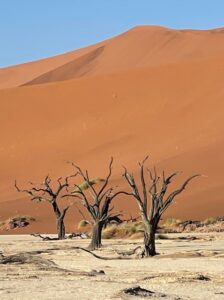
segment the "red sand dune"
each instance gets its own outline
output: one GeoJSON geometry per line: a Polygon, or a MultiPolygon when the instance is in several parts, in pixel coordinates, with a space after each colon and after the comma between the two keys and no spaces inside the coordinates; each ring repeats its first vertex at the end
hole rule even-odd
{"type": "MultiPolygon", "coordinates": [[[[29,214],[37,218],[38,222],[25,230],[32,231],[54,231],[54,222],[50,206],[42,203],[36,204],[31,202],[23,195],[16,192],[13,186],[14,178],[24,187],[29,180],[36,182],[49,173],[55,176],[71,174],[72,168],[64,162],[70,159],[83,167],[89,169],[92,176],[105,176],[110,156],[115,157],[114,172],[112,183],[124,188],[125,184],[122,178],[122,165],[126,165],[134,173],[138,172],[137,161],[150,154],[149,166],[156,165],[160,170],[173,171],[182,171],[177,182],[194,173],[199,173],[205,175],[190,184],[168,212],[168,216],[197,219],[224,214],[224,161],[221,155],[224,151],[224,122],[223,117],[224,99],[224,29],[219,29],[204,31],[182,30],[180,31],[157,27],[144,26],[135,28],[119,36],[93,46],[52,58],[0,70],[0,123],[1,133],[0,156],[1,165],[0,174],[0,220],[16,214],[29,214]]],[[[116,201],[115,208],[136,216],[136,205],[134,200],[121,198],[116,201]]],[[[72,207],[67,218],[68,230],[76,230],[75,225],[80,217],[76,210],[72,207]]]]}

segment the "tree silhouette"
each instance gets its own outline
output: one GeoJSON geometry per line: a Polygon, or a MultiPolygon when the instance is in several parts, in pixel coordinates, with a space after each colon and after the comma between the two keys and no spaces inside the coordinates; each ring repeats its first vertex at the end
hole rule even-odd
{"type": "Polygon", "coordinates": [[[44,202],[43,201],[49,202],[53,209],[56,218],[58,237],[61,240],[65,238],[65,230],[64,219],[67,212],[71,204],[66,206],[62,209],[61,210],[59,206],[57,201],[63,198],[63,192],[68,191],[69,182],[68,184],[69,177],[70,178],[74,176],[75,175],[71,175],[64,178],[60,177],[57,179],[56,184],[53,185],[49,176],[46,176],[43,183],[41,184],[36,185],[30,182],[31,183],[29,183],[31,187],[26,189],[20,189],[18,186],[16,180],[15,182],[15,186],[18,192],[23,192],[27,194],[28,194],[32,201],[44,202]]]}
{"type": "Polygon", "coordinates": [[[110,178],[112,174],[113,157],[109,164],[109,170],[108,174],[104,180],[100,180],[102,183],[98,190],[95,186],[95,182],[89,178],[88,171],[84,171],[73,163],[71,163],[77,172],[76,175],[78,175],[84,180],[84,184],[80,185],[75,185],[75,190],[71,194],[75,197],[79,198],[82,204],[88,212],[92,225],[92,233],[91,242],[88,248],[92,250],[99,248],[102,246],[101,242],[102,230],[105,225],[113,220],[118,221],[119,214],[112,213],[113,208],[111,206],[113,199],[119,195],[124,194],[129,195],[124,191],[120,191],[114,192],[114,187],[108,187],[110,178]],[[88,188],[83,189],[82,186],[88,186],[88,188]]]}
{"type": "Polygon", "coordinates": [[[172,192],[166,196],[168,186],[170,185],[171,181],[177,174],[176,172],[166,177],[164,170],[161,178],[157,175],[156,168],[152,173],[148,168],[147,170],[149,174],[149,184],[146,183],[145,176],[145,169],[144,165],[148,157],[147,157],[139,164],[140,170],[140,186],[138,187],[135,180],[134,175],[129,173],[127,169],[125,168],[124,176],[128,184],[131,188],[133,197],[136,199],[145,228],[144,231],[144,249],[141,256],[153,256],[156,254],[155,241],[155,236],[158,225],[161,218],[163,214],[173,202],[174,198],[178,195],[183,192],[186,187],[191,180],[200,175],[194,175],[185,180],[183,184],[177,189],[172,192]]]}

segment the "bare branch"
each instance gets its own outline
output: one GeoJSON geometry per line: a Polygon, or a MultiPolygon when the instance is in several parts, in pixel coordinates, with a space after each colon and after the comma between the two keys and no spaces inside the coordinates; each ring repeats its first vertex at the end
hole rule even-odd
{"type": "Polygon", "coordinates": [[[64,219],[65,215],[70,207],[72,206],[70,205],[69,205],[65,207],[62,211],[60,218],[64,219]]]}
{"type": "Polygon", "coordinates": [[[31,187],[30,189],[23,189],[23,190],[19,188],[16,181],[15,182],[15,188],[16,188],[18,192],[22,192],[27,193],[30,197],[32,201],[46,201],[50,203],[52,207],[57,221],[58,239],[64,239],[65,237],[65,233],[64,218],[69,208],[72,204],[68,205],[68,206],[61,210],[59,206],[57,201],[65,196],[74,196],[69,194],[61,196],[60,194],[63,189],[69,190],[68,189],[69,183],[68,182],[69,178],[73,177],[75,175],[71,175],[64,178],[60,177],[57,180],[57,185],[55,189],[54,190],[51,184],[51,179],[48,174],[44,179],[44,182],[38,186],[39,185],[35,186],[34,185],[31,181],[30,183],[31,187]]]}
{"type": "Polygon", "coordinates": [[[145,225],[144,234],[144,249],[141,256],[152,256],[156,254],[155,247],[155,235],[157,228],[159,222],[162,215],[172,202],[174,198],[184,190],[187,185],[191,180],[200,175],[195,175],[190,177],[185,181],[181,187],[170,194],[165,201],[163,200],[166,193],[168,187],[171,182],[172,178],[178,174],[176,172],[165,178],[165,174],[163,171],[162,178],[163,180],[161,186],[158,184],[160,178],[157,174],[155,167],[152,173],[148,168],[149,175],[152,183],[147,191],[145,180],[144,173],[144,160],[143,163],[139,163],[140,173],[141,187],[144,195],[140,195],[138,188],[135,182],[134,176],[129,173],[125,167],[124,176],[128,184],[132,190],[132,194],[135,198],[139,207],[140,213],[145,225]],[[147,192],[151,195],[151,204],[149,213],[148,214],[147,201],[147,192]]]}
{"type": "Polygon", "coordinates": [[[140,202],[143,206],[143,203],[141,199],[138,191],[137,186],[134,179],[134,176],[129,173],[128,172],[126,168],[123,169],[125,169],[125,173],[123,175],[126,179],[132,190],[132,192],[133,196],[138,200],[139,204],[140,202]]]}
{"type": "Polygon", "coordinates": [[[144,204],[139,194],[138,189],[133,176],[129,174],[126,168],[124,168],[125,170],[124,176],[126,179],[128,183],[132,190],[132,194],[135,198],[137,201],[141,214],[145,221],[146,219],[147,221],[147,212],[144,206],[144,204]]]}
{"type": "Polygon", "coordinates": [[[113,158],[112,156],[109,164],[109,172],[102,187],[98,193],[99,198],[101,194],[104,190],[108,184],[110,178],[112,174],[112,166],[113,162],[113,158]]]}
{"type": "Polygon", "coordinates": [[[140,175],[142,188],[143,194],[143,204],[146,210],[147,210],[147,194],[145,181],[144,174],[144,164],[147,159],[148,159],[148,155],[140,164],[139,162],[140,170],[140,175]]]}
{"type": "Polygon", "coordinates": [[[119,195],[121,195],[121,194],[129,196],[134,196],[132,195],[134,194],[123,191],[119,191],[115,193],[110,197],[111,199],[112,200],[119,195]]]}
{"type": "Polygon", "coordinates": [[[190,177],[186,180],[185,181],[181,187],[170,194],[164,202],[162,208],[161,207],[159,214],[160,212],[160,215],[166,210],[173,201],[175,197],[179,194],[184,190],[191,180],[201,175],[197,174],[195,175],[194,175],[190,177]]]}
{"type": "Polygon", "coordinates": [[[84,214],[83,213],[76,204],[74,204],[76,208],[80,214],[83,218],[85,221],[86,219],[86,218],[84,214]]]}
{"type": "Polygon", "coordinates": [[[84,180],[88,186],[92,191],[95,197],[97,196],[97,194],[95,188],[93,186],[93,182],[91,182],[91,180],[89,178],[88,172],[86,169],[85,174],[80,167],[76,165],[72,162],[70,162],[72,165],[77,171],[77,173],[76,174],[81,176],[84,180]]]}

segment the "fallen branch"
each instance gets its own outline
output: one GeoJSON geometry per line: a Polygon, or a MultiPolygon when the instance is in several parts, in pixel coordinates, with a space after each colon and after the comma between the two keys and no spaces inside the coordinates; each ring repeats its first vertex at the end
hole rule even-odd
{"type": "MultiPolygon", "coordinates": [[[[65,235],[65,239],[71,239],[79,237],[79,238],[83,239],[87,239],[89,237],[85,234],[81,233],[72,233],[70,234],[66,236],[65,235]]],[[[59,240],[59,238],[52,238],[47,236],[43,236],[40,234],[36,233],[34,234],[30,234],[30,235],[35,237],[39,237],[44,241],[52,241],[59,240]]]]}
{"type": "Polygon", "coordinates": [[[73,233],[69,234],[67,237],[66,235],[66,239],[71,239],[79,237],[79,238],[83,239],[87,239],[88,238],[87,234],[83,233],[73,233]]]}
{"type": "Polygon", "coordinates": [[[133,296],[146,297],[152,297],[153,293],[154,295],[155,293],[149,290],[142,288],[139,286],[134,286],[136,287],[127,288],[122,291],[122,293],[123,293],[127,295],[133,296]]]}
{"type": "Polygon", "coordinates": [[[30,235],[35,237],[39,237],[44,241],[49,241],[56,240],[60,240],[57,238],[51,238],[47,236],[45,237],[41,235],[36,233],[37,234],[30,234],[30,235]]]}
{"type": "Polygon", "coordinates": [[[132,250],[131,250],[124,252],[117,251],[116,250],[117,254],[121,255],[126,256],[134,255],[138,249],[141,249],[141,246],[137,246],[137,247],[132,250]]]}
{"type": "MultiPolygon", "coordinates": [[[[3,265],[14,264],[18,265],[19,264],[33,264],[37,266],[40,270],[51,271],[63,272],[63,273],[75,275],[80,276],[91,276],[102,275],[103,271],[102,270],[98,271],[94,270],[89,272],[83,272],[72,270],[65,269],[60,267],[55,263],[51,260],[40,257],[36,257],[35,254],[39,254],[41,252],[39,251],[32,251],[34,252],[21,253],[0,258],[0,265],[3,264],[3,265]]],[[[42,251],[43,252],[41,253],[46,252],[48,251],[42,251]]]]}
{"type": "Polygon", "coordinates": [[[162,293],[142,288],[139,286],[134,286],[136,287],[132,287],[124,289],[119,293],[119,297],[120,295],[122,299],[130,299],[130,296],[132,299],[132,295],[135,298],[144,298],[163,299],[163,298],[171,300],[179,300],[183,299],[178,296],[173,295],[169,295],[162,293]]]}
{"type": "Polygon", "coordinates": [[[105,260],[122,260],[120,259],[128,260],[132,258],[120,256],[114,257],[106,257],[100,256],[96,254],[91,251],[81,247],[72,247],[74,248],[70,248],[76,250],[81,250],[86,252],[90,254],[96,258],[98,259],[105,260]]]}

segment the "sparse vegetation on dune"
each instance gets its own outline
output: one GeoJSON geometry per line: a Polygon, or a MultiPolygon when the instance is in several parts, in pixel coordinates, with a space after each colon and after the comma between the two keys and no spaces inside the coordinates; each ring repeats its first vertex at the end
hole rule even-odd
{"type": "MultiPolygon", "coordinates": [[[[111,159],[107,176],[103,180],[100,176],[90,179],[87,169],[84,171],[73,163],[71,163],[75,170],[74,174],[66,177],[59,177],[53,185],[50,177],[46,176],[43,183],[36,185],[30,182],[30,186],[26,189],[20,189],[15,181],[15,186],[18,192],[23,192],[29,195],[32,200],[49,202],[53,209],[57,223],[58,239],[62,239],[66,238],[64,220],[67,210],[76,202],[71,202],[63,208],[59,207],[59,200],[71,198],[76,200],[85,208],[88,213],[87,219],[78,206],[73,206],[78,209],[83,218],[79,223],[77,227],[79,232],[73,232],[69,238],[81,237],[85,229],[85,236],[92,238],[88,250],[94,250],[101,247],[101,238],[108,239],[128,238],[135,239],[144,237],[144,245],[142,253],[142,257],[147,256],[153,256],[156,254],[155,243],[155,239],[167,239],[164,233],[187,232],[196,231],[201,232],[220,231],[224,231],[224,217],[210,217],[203,221],[182,220],[173,218],[162,219],[163,214],[172,203],[175,197],[182,193],[191,180],[200,175],[194,175],[185,180],[179,188],[168,194],[168,186],[177,174],[176,172],[166,177],[164,171],[160,177],[154,168],[153,172],[144,166],[147,158],[139,163],[140,173],[140,180],[137,180],[125,167],[123,176],[128,184],[129,190],[114,191],[114,187],[109,184],[112,173],[113,158],[111,159]],[[133,219],[122,221],[120,213],[113,213],[112,201],[119,195],[123,195],[128,196],[128,199],[135,199],[139,207],[139,214],[142,220],[138,222],[138,217],[133,219]],[[70,178],[79,178],[80,176],[84,181],[80,184],[76,184],[70,181],[70,178]]],[[[29,216],[18,215],[0,223],[1,227],[8,225],[7,229],[12,229],[29,225],[35,219],[29,216]]]]}
{"type": "Polygon", "coordinates": [[[34,221],[37,220],[33,217],[28,215],[16,215],[14,216],[9,218],[9,220],[21,221],[24,220],[30,221],[34,221]]]}
{"type": "Polygon", "coordinates": [[[1,174],[0,197],[0,300],[30,299],[101,300],[161,299],[170,300],[224,300],[224,215],[222,197],[224,186],[224,161],[221,157],[224,149],[223,93],[224,61],[224,28],[208,29],[209,24],[221,24],[223,6],[211,1],[178,1],[35,1],[15,1],[7,6],[10,1],[2,1],[2,52],[10,51],[1,57],[4,65],[14,50],[22,60],[25,55],[46,56],[38,50],[51,51],[55,43],[65,49],[74,41],[78,44],[85,40],[89,43],[102,34],[108,35],[107,40],[56,56],[0,69],[1,174]],[[155,26],[141,25],[110,38],[110,33],[137,22],[155,21],[155,26]],[[201,28],[181,29],[184,23],[191,24],[201,28]],[[173,29],[158,26],[159,21],[172,25],[173,29]],[[146,150],[152,152],[152,157],[143,156],[146,150]],[[18,46],[24,43],[24,51],[20,52],[18,46]],[[35,45],[41,45],[41,49],[33,49],[35,45]],[[28,41],[32,34],[32,44],[28,41]],[[93,33],[98,28],[100,33],[93,33]]]}
{"type": "Polygon", "coordinates": [[[174,226],[179,225],[182,221],[179,219],[172,218],[168,218],[161,224],[165,227],[174,226]]]}
{"type": "Polygon", "coordinates": [[[77,187],[71,192],[75,193],[73,192],[77,192],[81,189],[83,191],[89,189],[89,187],[101,182],[102,182],[106,181],[102,178],[100,178],[99,176],[95,178],[89,180],[89,182],[86,181],[86,180],[82,182],[83,183],[77,185],[77,187]]]}
{"type": "Polygon", "coordinates": [[[86,220],[81,220],[78,224],[77,228],[80,229],[84,228],[90,223],[86,220]]]}
{"type": "Polygon", "coordinates": [[[5,230],[9,230],[17,228],[25,227],[29,225],[31,221],[32,222],[35,221],[35,218],[31,216],[25,215],[16,215],[12,217],[11,217],[6,220],[0,222],[0,228],[5,230]]]}
{"type": "Polygon", "coordinates": [[[210,217],[206,219],[205,219],[203,223],[206,225],[215,224],[218,220],[219,219],[214,217],[210,217]]]}
{"type": "Polygon", "coordinates": [[[200,221],[190,220],[182,221],[177,219],[171,218],[170,218],[166,220],[162,223],[160,228],[160,232],[166,233],[170,233],[191,232],[195,232],[193,231],[200,232],[211,232],[218,231],[216,232],[224,231],[224,217],[209,217],[204,220],[200,221]]]}
{"type": "Polygon", "coordinates": [[[124,223],[126,224],[122,224],[114,225],[116,224],[110,225],[109,225],[104,229],[102,233],[102,237],[106,239],[115,238],[127,238],[131,237],[137,233],[141,233],[141,236],[143,236],[143,232],[144,230],[143,228],[144,226],[142,222],[141,225],[138,223],[124,223]]]}
{"type": "Polygon", "coordinates": [[[111,225],[107,226],[104,230],[103,228],[102,234],[102,238],[105,239],[109,239],[114,238],[118,230],[118,226],[114,225],[111,225]]]}
{"type": "Polygon", "coordinates": [[[156,255],[155,239],[155,235],[160,221],[162,216],[172,203],[177,196],[182,193],[190,182],[190,181],[199,176],[198,174],[188,177],[180,187],[172,192],[168,194],[168,189],[173,179],[177,174],[177,172],[173,173],[169,176],[165,176],[165,172],[163,170],[162,176],[158,175],[156,169],[152,171],[145,167],[145,163],[148,158],[148,156],[141,162],[139,162],[139,179],[140,183],[136,184],[137,181],[133,174],[131,173],[125,168],[124,176],[128,184],[131,189],[131,194],[135,199],[138,205],[140,214],[144,225],[144,249],[142,253],[142,257],[152,256],[156,255]],[[149,178],[146,178],[146,170],[149,174],[149,178]]]}
{"type": "Polygon", "coordinates": [[[119,218],[120,214],[113,213],[112,201],[119,195],[123,194],[127,195],[128,193],[124,191],[114,191],[114,187],[110,186],[110,180],[112,173],[113,158],[110,159],[109,168],[108,173],[104,180],[90,180],[89,175],[87,170],[84,171],[78,166],[73,163],[71,163],[75,170],[75,174],[82,178],[84,181],[83,189],[77,184],[74,185],[75,189],[71,193],[72,197],[78,198],[88,213],[91,223],[92,223],[91,240],[89,247],[87,247],[91,250],[99,249],[102,245],[101,241],[102,235],[102,231],[105,226],[113,221],[119,222],[121,220],[119,218]],[[95,183],[100,181],[104,182],[98,189],[94,187],[95,183]]]}
{"type": "Polygon", "coordinates": [[[56,219],[58,238],[61,240],[65,238],[65,228],[64,219],[68,209],[72,206],[71,202],[64,207],[60,208],[58,201],[65,197],[69,197],[71,194],[66,194],[68,190],[69,184],[69,180],[73,175],[65,177],[64,178],[60,177],[57,180],[53,185],[51,178],[47,175],[44,179],[43,183],[42,183],[36,185],[29,181],[29,187],[25,189],[19,188],[15,180],[15,187],[18,192],[26,193],[30,197],[32,201],[44,202],[48,202],[51,206],[56,219]]]}
{"type": "MultiPolygon", "coordinates": [[[[194,232],[194,231],[199,232],[205,231],[208,232],[214,232],[217,227],[217,232],[224,231],[224,221],[220,220],[216,217],[212,217],[204,220],[197,223],[198,225],[189,230],[189,227],[186,226],[183,231],[183,224],[187,221],[182,221],[178,219],[173,218],[169,218],[164,221],[160,226],[157,231],[156,239],[168,239],[166,233],[194,232]]],[[[138,239],[144,237],[144,222],[130,222],[128,223],[116,224],[108,225],[102,232],[102,238],[107,239],[138,239]]],[[[196,221],[190,221],[194,224],[196,221]]]]}

